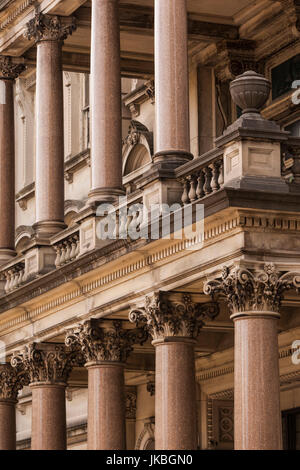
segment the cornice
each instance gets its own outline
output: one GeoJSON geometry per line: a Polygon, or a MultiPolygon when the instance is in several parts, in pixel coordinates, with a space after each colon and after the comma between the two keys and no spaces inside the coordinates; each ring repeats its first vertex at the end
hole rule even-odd
{"type": "MultiPolygon", "coordinates": [[[[17,289],[4,297],[0,298],[0,311],[5,312],[4,318],[0,320],[0,331],[13,330],[23,324],[33,321],[65,306],[78,302],[87,296],[91,296],[100,290],[121,282],[125,279],[135,276],[189,253],[186,248],[199,243],[199,237],[189,241],[179,240],[171,241],[161,246],[156,242],[151,243],[145,240],[133,243],[129,243],[119,240],[103,248],[96,250],[17,289]],[[64,292],[53,294],[51,298],[44,300],[41,296],[64,284],[64,292]],[[41,297],[39,305],[30,307],[30,300],[41,297]],[[75,279],[87,273],[91,273],[86,279],[79,282],[75,279]],[[123,256],[123,264],[116,263],[123,256]],[[93,273],[96,269],[100,270],[98,274],[93,273]],[[135,260],[131,259],[135,252],[135,260]],[[112,263],[111,268],[108,263],[112,263]]],[[[272,213],[263,213],[231,209],[219,214],[217,221],[213,216],[207,220],[203,239],[205,247],[234,234],[245,231],[281,231],[299,234],[300,226],[300,215],[287,215],[272,213]]],[[[221,259],[212,260],[212,266],[221,262],[221,259]]]]}

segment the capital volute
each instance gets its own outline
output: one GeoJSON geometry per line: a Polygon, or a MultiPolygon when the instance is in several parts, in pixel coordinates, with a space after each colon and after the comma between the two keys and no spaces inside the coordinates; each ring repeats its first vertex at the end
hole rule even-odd
{"type": "Polygon", "coordinates": [[[18,393],[21,389],[29,383],[27,375],[22,370],[18,370],[12,367],[8,362],[4,364],[0,364],[0,401],[3,400],[16,401],[18,393]]]}
{"type": "Polygon", "coordinates": [[[78,325],[67,332],[65,342],[67,346],[75,346],[79,347],[85,358],[86,365],[89,365],[106,362],[117,363],[125,363],[130,353],[132,352],[134,344],[143,344],[148,338],[147,332],[143,328],[129,329],[123,327],[122,321],[118,320],[112,320],[90,319],[78,325]]]}
{"type": "Polygon", "coordinates": [[[11,360],[11,366],[27,374],[30,385],[41,384],[66,385],[70,373],[73,367],[83,365],[83,358],[81,353],[75,348],[67,348],[64,344],[58,343],[30,343],[20,352],[14,354],[11,360]]]}
{"type": "Polygon", "coordinates": [[[71,35],[76,28],[76,23],[74,17],[62,17],[54,15],[45,14],[37,13],[34,18],[29,21],[26,26],[26,30],[23,36],[29,40],[33,39],[37,42],[44,41],[63,41],[70,35],[71,35]]]}
{"type": "Polygon", "coordinates": [[[0,56],[0,80],[13,80],[17,79],[19,75],[23,72],[25,68],[24,64],[20,62],[20,59],[15,59],[11,57],[7,56],[0,56]]]}
{"type": "Polygon", "coordinates": [[[231,268],[224,266],[221,277],[207,281],[204,287],[204,293],[211,296],[214,300],[218,296],[224,297],[227,302],[232,318],[244,314],[258,314],[279,316],[279,310],[285,291],[292,289],[300,291],[300,273],[294,272],[282,272],[278,271],[274,263],[265,263],[262,269],[250,269],[240,266],[231,268]]]}
{"type": "Polygon", "coordinates": [[[198,303],[193,301],[190,295],[186,294],[182,295],[181,300],[170,300],[168,294],[160,291],[155,293],[151,296],[146,296],[143,307],[133,307],[129,314],[129,320],[133,323],[145,325],[154,342],[159,341],[163,341],[167,338],[182,337],[180,338],[196,339],[205,321],[214,319],[219,314],[218,304],[214,302],[206,303],[198,303]]]}

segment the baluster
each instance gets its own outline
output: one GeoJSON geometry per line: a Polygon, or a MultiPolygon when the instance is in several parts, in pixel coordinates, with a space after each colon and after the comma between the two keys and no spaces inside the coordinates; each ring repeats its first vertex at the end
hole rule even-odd
{"type": "Polygon", "coordinates": [[[61,250],[60,245],[57,245],[54,247],[56,251],[56,255],[55,264],[56,268],[59,268],[61,265],[61,250]]]}
{"type": "Polygon", "coordinates": [[[220,188],[222,188],[222,187],[224,183],[224,169],[223,160],[221,160],[220,163],[219,172],[219,176],[218,183],[220,188]]]}
{"type": "Polygon", "coordinates": [[[194,175],[191,175],[191,177],[189,177],[190,185],[190,190],[188,194],[188,197],[191,203],[197,199],[196,188],[196,179],[194,175]]]}
{"type": "Polygon", "coordinates": [[[219,190],[219,186],[218,182],[219,176],[219,162],[214,162],[212,165],[212,174],[211,187],[213,192],[215,192],[219,190]]]}
{"type": "Polygon", "coordinates": [[[10,277],[9,272],[9,271],[5,273],[6,280],[5,289],[4,287],[5,291],[5,292],[9,292],[10,277]]]}
{"type": "Polygon", "coordinates": [[[206,196],[212,192],[211,183],[212,175],[212,171],[210,167],[209,166],[205,168],[204,167],[205,179],[204,190],[206,196]]]}
{"type": "Polygon", "coordinates": [[[79,236],[77,235],[74,236],[75,244],[76,244],[75,247],[75,256],[76,258],[79,254],[80,250],[80,243],[79,236]]]}
{"type": "Polygon", "coordinates": [[[196,192],[198,199],[200,199],[205,196],[204,187],[205,180],[205,176],[203,170],[201,170],[197,179],[198,181],[196,192]]]}
{"type": "Polygon", "coordinates": [[[70,256],[70,260],[73,260],[76,256],[76,240],[74,236],[70,241],[71,245],[70,256]]]}
{"type": "Polygon", "coordinates": [[[183,183],[183,192],[181,200],[184,205],[189,204],[189,182],[187,178],[186,178],[183,183]]]}
{"type": "Polygon", "coordinates": [[[70,261],[71,247],[70,240],[67,240],[64,242],[65,246],[65,263],[68,263],[70,261]]]}
{"type": "Polygon", "coordinates": [[[61,245],[60,243],[61,252],[60,265],[63,265],[65,262],[65,247],[63,243],[61,245]]]}

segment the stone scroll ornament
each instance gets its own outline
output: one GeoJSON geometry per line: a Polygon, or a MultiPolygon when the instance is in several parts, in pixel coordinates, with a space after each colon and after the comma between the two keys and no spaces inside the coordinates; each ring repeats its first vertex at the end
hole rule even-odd
{"type": "Polygon", "coordinates": [[[120,320],[106,320],[105,326],[102,320],[96,319],[90,319],[72,329],[67,332],[65,342],[67,346],[77,345],[83,354],[86,363],[107,361],[114,362],[125,363],[129,355],[133,350],[134,344],[143,344],[148,338],[148,333],[144,328],[132,329],[124,329],[120,320]]]}
{"type": "Polygon", "coordinates": [[[35,17],[28,22],[26,31],[24,33],[24,37],[29,40],[33,39],[37,42],[42,41],[56,41],[58,40],[63,41],[70,35],[75,31],[76,27],[75,17],[62,17],[40,13],[36,13],[35,17]]]}
{"type": "Polygon", "coordinates": [[[71,371],[73,367],[84,365],[84,359],[80,351],[74,347],[72,348],[67,348],[64,344],[52,343],[31,343],[25,347],[24,350],[13,355],[11,362],[12,367],[21,372],[27,374],[28,382],[31,383],[57,384],[59,383],[66,384],[71,371]]]}
{"type": "Polygon", "coordinates": [[[22,370],[18,370],[14,368],[8,363],[4,364],[0,364],[0,400],[9,400],[16,401],[18,393],[23,387],[29,384],[29,379],[27,374],[22,370]]]}
{"type": "Polygon", "coordinates": [[[292,272],[279,272],[273,263],[265,263],[263,269],[258,271],[246,269],[242,267],[236,267],[231,270],[224,266],[221,278],[208,281],[204,287],[204,293],[212,296],[213,300],[217,293],[226,298],[231,314],[249,311],[266,311],[278,313],[283,297],[284,292],[291,289],[295,289],[299,294],[300,290],[300,273],[292,272]]]}
{"type": "Polygon", "coordinates": [[[202,304],[193,302],[191,296],[187,294],[183,294],[181,301],[170,301],[167,294],[162,292],[158,292],[146,297],[144,306],[140,308],[134,308],[130,311],[129,320],[137,325],[144,324],[153,340],[163,339],[165,337],[176,336],[192,338],[196,338],[205,322],[205,320],[212,320],[218,315],[219,311],[218,304],[214,302],[206,303],[202,304]]]}
{"type": "Polygon", "coordinates": [[[0,56],[0,81],[1,79],[8,80],[13,80],[17,79],[20,74],[25,70],[25,64],[15,63],[14,62],[11,57],[5,56],[0,56]]]}

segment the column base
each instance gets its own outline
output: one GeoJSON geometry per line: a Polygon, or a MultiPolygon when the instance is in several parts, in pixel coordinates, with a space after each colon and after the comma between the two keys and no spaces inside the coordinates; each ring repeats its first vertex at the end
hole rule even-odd
{"type": "Polygon", "coordinates": [[[16,256],[16,252],[14,250],[10,249],[0,249],[0,265],[2,265],[8,262],[13,258],[16,256]]]}
{"type": "Polygon", "coordinates": [[[42,221],[40,222],[36,222],[33,226],[34,232],[35,230],[36,235],[40,236],[43,238],[49,238],[55,234],[58,233],[63,230],[67,227],[65,223],[61,221],[42,221]]]}
{"type": "Polygon", "coordinates": [[[102,188],[92,189],[89,193],[88,198],[88,205],[94,205],[94,204],[98,205],[102,203],[110,203],[112,204],[118,202],[119,197],[124,197],[125,195],[125,191],[121,188],[117,188],[105,187],[107,188],[102,188]]]}
{"type": "Polygon", "coordinates": [[[153,163],[163,165],[163,168],[168,168],[173,169],[178,167],[188,162],[189,161],[193,160],[194,156],[190,152],[178,150],[166,150],[162,151],[156,152],[153,158],[153,163]]]}

